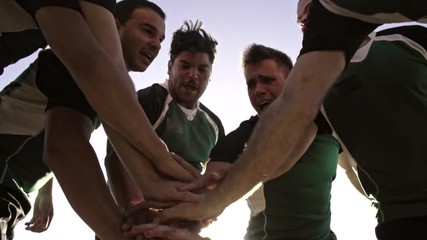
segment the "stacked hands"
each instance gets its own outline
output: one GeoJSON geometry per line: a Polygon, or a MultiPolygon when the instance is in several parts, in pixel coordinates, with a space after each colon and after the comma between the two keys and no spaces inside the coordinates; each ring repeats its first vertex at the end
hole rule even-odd
{"type": "Polygon", "coordinates": [[[194,176],[194,181],[190,183],[185,183],[170,179],[157,174],[157,179],[151,179],[150,186],[144,189],[144,197],[148,200],[141,202],[131,204],[123,211],[124,221],[122,226],[123,236],[130,237],[139,240],[149,239],[164,240],[197,240],[210,239],[201,237],[199,234],[202,228],[209,226],[223,210],[223,208],[217,208],[214,199],[207,197],[210,190],[214,189],[219,182],[224,178],[228,169],[231,164],[218,162],[211,163],[203,176],[191,165],[176,154],[172,153],[173,158],[177,161],[188,171],[194,176]]]}
{"type": "Polygon", "coordinates": [[[124,213],[124,222],[121,229],[124,231],[124,235],[128,237],[134,237],[139,240],[148,239],[156,239],[160,240],[173,239],[177,240],[184,239],[203,239],[198,235],[202,229],[210,224],[211,220],[199,221],[177,220],[173,220],[161,223],[153,223],[154,218],[163,210],[158,209],[161,205],[151,202],[143,202],[133,206],[124,213]]]}

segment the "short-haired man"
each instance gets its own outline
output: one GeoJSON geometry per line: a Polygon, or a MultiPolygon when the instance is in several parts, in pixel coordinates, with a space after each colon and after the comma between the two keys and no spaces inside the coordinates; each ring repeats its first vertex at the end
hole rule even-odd
{"type": "MultiPolygon", "coordinates": [[[[2,164],[3,175],[12,179],[3,178],[1,183],[6,185],[7,189],[16,187],[6,183],[13,182],[19,185],[25,183],[17,179],[26,179],[25,186],[17,186],[24,189],[24,192],[17,192],[25,205],[25,209],[17,210],[25,213],[29,211],[29,205],[25,204],[27,188],[37,183],[39,187],[44,177],[51,175],[50,169],[53,169],[58,180],[75,210],[86,223],[98,233],[106,239],[124,239],[120,232],[121,216],[107,188],[95,154],[89,142],[89,138],[97,123],[94,112],[64,66],[50,49],[41,52],[35,63],[4,91],[1,103],[1,133],[11,135],[14,141],[5,142],[0,144],[8,144],[9,148],[2,152],[2,161],[8,164],[2,164]],[[51,158],[52,154],[51,150],[60,151],[56,144],[65,147],[64,155],[53,161],[48,161],[48,168],[43,164],[41,151],[45,150],[46,157],[51,158]],[[54,117],[53,125],[48,125],[45,133],[48,137],[47,149],[43,149],[43,135],[38,133],[43,133],[45,117],[50,123],[54,117]],[[13,170],[19,164],[33,167],[25,173],[25,169],[13,170]],[[60,110],[64,121],[60,122],[54,113],[60,110]],[[47,95],[48,99],[36,88],[35,81],[47,95]],[[69,125],[74,120],[78,121],[73,125],[69,125]],[[47,117],[44,111],[47,104],[47,117]],[[100,223],[99,218],[104,219],[100,223]]],[[[160,43],[164,39],[165,27],[165,13],[154,3],[144,0],[124,0],[117,3],[115,11],[118,32],[122,45],[124,57],[129,71],[145,71],[157,55],[160,49],[160,43]]],[[[11,219],[9,228],[16,223],[15,219],[11,219]]],[[[38,190],[34,187],[30,190],[38,190]]]]}

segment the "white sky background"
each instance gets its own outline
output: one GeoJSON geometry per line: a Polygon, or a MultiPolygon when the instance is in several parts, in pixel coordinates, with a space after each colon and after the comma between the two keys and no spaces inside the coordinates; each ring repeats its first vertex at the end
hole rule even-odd
{"type": "MultiPolygon", "coordinates": [[[[220,117],[227,133],[233,130],[244,120],[255,113],[251,106],[246,93],[246,87],[241,68],[240,56],[243,49],[252,43],[263,44],[284,51],[295,61],[301,45],[302,35],[296,23],[296,6],[297,0],[271,0],[267,1],[253,0],[219,0],[215,1],[199,0],[182,0],[178,1],[154,0],[167,14],[166,27],[166,38],[162,46],[161,53],[145,73],[131,74],[137,89],[149,86],[153,83],[164,81],[167,77],[167,62],[169,58],[168,52],[172,33],[181,26],[184,20],[203,20],[203,26],[219,43],[210,84],[201,101],[220,117]]],[[[374,229],[376,223],[375,214],[368,201],[352,187],[342,170],[338,167],[337,177],[333,184],[332,195],[332,220],[331,227],[339,239],[350,240],[375,240],[374,229]]],[[[24,230],[24,222],[31,220],[32,212],[16,228],[15,239],[51,240],[94,239],[92,231],[82,222],[70,207],[59,186],[54,184],[54,197],[55,215],[51,226],[46,232],[37,234],[24,230]]],[[[223,214],[204,234],[214,240],[236,240],[243,239],[249,214],[245,201],[241,200],[226,209],[223,214]]],[[[35,56],[31,56],[5,69],[4,73],[0,78],[0,88],[6,85],[18,75],[34,60],[35,56]]],[[[102,130],[97,130],[92,136],[91,140],[97,152],[102,167],[105,153],[105,135],[102,130]]],[[[36,193],[31,193],[31,202],[35,199],[36,193]]]]}

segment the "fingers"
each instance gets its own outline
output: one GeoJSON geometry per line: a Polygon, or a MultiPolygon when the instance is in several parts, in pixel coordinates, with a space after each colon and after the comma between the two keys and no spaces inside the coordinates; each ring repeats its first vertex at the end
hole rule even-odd
{"type": "Polygon", "coordinates": [[[194,191],[202,188],[213,189],[219,181],[221,181],[224,175],[219,172],[214,171],[212,172],[207,172],[194,181],[180,188],[180,190],[185,191],[194,191]]]}
{"type": "Polygon", "coordinates": [[[45,219],[39,218],[32,218],[30,222],[25,223],[26,227],[25,229],[34,232],[42,232],[48,229],[50,222],[49,218],[43,218],[45,219]]]}
{"type": "MultiPolygon", "coordinates": [[[[195,202],[199,201],[200,197],[195,193],[194,193],[187,191],[173,191],[175,192],[170,192],[166,193],[166,200],[170,201],[181,202],[195,202]]],[[[169,207],[171,207],[170,205],[169,207]]]]}
{"type": "Polygon", "coordinates": [[[132,226],[141,224],[152,223],[155,216],[157,216],[160,210],[174,206],[177,204],[172,202],[166,203],[162,202],[146,201],[133,206],[126,211],[125,210],[124,216],[125,218],[121,226],[122,231],[131,231],[132,226]]]}
{"type": "Polygon", "coordinates": [[[182,229],[174,227],[164,225],[152,224],[143,224],[145,225],[140,225],[134,226],[130,231],[123,233],[127,237],[134,237],[140,234],[142,234],[147,238],[159,237],[171,240],[196,240],[203,239],[197,234],[193,234],[186,229],[182,229]]]}
{"type": "Polygon", "coordinates": [[[218,216],[219,216],[226,206],[222,204],[221,199],[215,195],[212,195],[212,191],[207,192],[199,195],[201,199],[196,203],[182,202],[173,207],[162,210],[158,214],[154,219],[154,223],[168,223],[172,221],[180,220],[199,221],[207,219],[213,219],[218,216]]]}
{"type": "Polygon", "coordinates": [[[170,208],[162,210],[154,219],[155,224],[156,223],[168,223],[172,221],[174,221],[178,219],[195,220],[199,220],[206,219],[206,218],[202,216],[198,216],[200,215],[194,211],[194,204],[188,203],[181,203],[171,208],[170,208]]]}
{"type": "Polygon", "coordinates": [[[132,221],[129,219],[124,219],[126,220],[122,223],[121,228],[121,230],[125,232],[131,230],[132,226],[132,221]]]}
{"type": "Polygon", "coordinates": [[[171,207],[175,204],[174,203],[168,202],[149,201],[148,201],[146,201],[144,202],[136,204],[138,205],[132,206],[131,212],[136,211],[143,209],[150,209],[148,208],[161,209],[171,207]]]}
{"type": "Polygon", "coordinates": [[[203,228],[205,228],[212,224],[212,223],[218,219],[214,218],[212,219],[206,219],[201,221],[202,227],[203,228]]]}
{"type": "Polygon", "coordinates": [[[126,231],[124,231],[123,235],[126,237],[134,237],[141,234],[145,234],[146,231],[149,231],[157,226],[157,224],[143,224],[139,225],[136,225],[132,227],[126,231]]]}
{"type": "Polygon", "coordinates": [[[175,161],[160,161],[162,162],[155,161],[157,162],[152,162],[158,172],[165,176],[167,176],[173,179],[180,180],[178,181],[190,182],[194,180],[194,178],[191,173],[190,173],[183,167],[175,161]]]}
{"type": "Polygon", "coordinates": [[[41,210],[35,207],[32,219],[29,222],[25,223],[26,227],[25,229],[34,232],[42,232],[48,229],[52,220],[54,213],[53,208],[43,209],[41,210]]]}
{"type": "Polygon", "coordinates": [[[214,189],[219,182],[225,177],[228,171],[232,164],[227,162],[210,162],[208,165],[207,170],[204,175],[203,175],[190,184],[186,185],[182,188],[180,188],[180,190],[187,191],[194,191],[198,189],[205,188],[210,190],[214,189]]]}
{"type": "Polygon", "coordinates": [[[185,169],[192,175],[194,179],[193,180],[198,178],[200,176],[200,172],[193,166],[188,162],[178,155],[176,153],[170,152],[170,155],[185,169]]]}
{"type": "Polygon", "coordinates": [[[169,191],[164,191],[157,193],[153,193],[151,196],[145,195],[148,198],[156,201],[165,202],[195,202],[199,201],[200,197],[198,194],[190,192],[191,191],[179,191],[178,189],[184,185],[175,185],[170,188],[169,187],[169,191]]]}

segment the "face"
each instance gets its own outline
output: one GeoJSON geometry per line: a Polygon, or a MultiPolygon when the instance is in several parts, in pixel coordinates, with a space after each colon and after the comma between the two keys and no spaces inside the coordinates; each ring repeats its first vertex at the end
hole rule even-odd
{"type": "Polygon", "coordinates": [[[156,12],[148,8],[139,8],[134,10],[129,20],[123,24],[117,23],[119,35],[121,40],[124,58],[129,71],[137,71],[144,72],[158,54],[161,47],[161,43],[165,37],[165,22],[156,12]]]}
{"type": "Polygon", "coordinates": [[[279,66],[274,60],[270,59],[266,59],[256,64],[251,64],[247,65],[244,71],[245,76],[247,85],[247,89],[250,101],[253,107],[259,115],[280,95],[284,86],[287,77],[289,73],[289,69],[279,66]]]}
{"type": "Polygon", "coordinates": [[[169,87],[170,93],[176,102],[189,109],[194,108],[196,103],[205,91],[208,84],[212,68],[212,64],[210,63],[208,54],[199,52],[194,53],[189,51],[183,51],[177,56],[173,62],[169,62],[168,68],[169,80],[169,87]]]}
{"type": "Polygon", "coordinates": [[[312,0],[301,0],[298,2],[297,11],[297,22],[300,26],[303,33],[305,30],[305,24],[307,20],[309,11],[309,5],[311,4],[312,0]]]}

